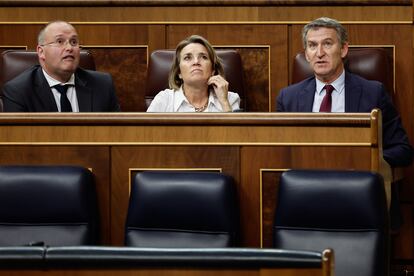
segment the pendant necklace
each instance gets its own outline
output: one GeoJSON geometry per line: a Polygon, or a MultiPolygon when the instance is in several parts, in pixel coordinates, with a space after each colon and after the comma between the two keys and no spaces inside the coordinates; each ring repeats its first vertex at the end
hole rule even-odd
{"type": "Polygon", "coordinates": [[[199,107],[197,107],[193,106],[195,110],[195,112],[202,112],[206,109],[208,105],[208,100],[203,106],[199,107]]]}

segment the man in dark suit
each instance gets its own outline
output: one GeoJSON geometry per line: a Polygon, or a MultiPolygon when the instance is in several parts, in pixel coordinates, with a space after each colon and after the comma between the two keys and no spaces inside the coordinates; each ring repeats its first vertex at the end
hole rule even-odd
{"type": "Polygon", "coordinates": [[[373,108],[378,108],[382,111],[383,127],[383,157],[393,167],[408,166],[413,160],[413,151],[397,111],[393,105],[382,83],[368,80],[344,70],[343,58],[348,54],[348,48],[347,33],[344,27],[337,21],[329,18],[320,18],[311,22],[304,27],[302,34],[306,58],[314,72],[314,76],[292,85],[281,90],[277,99],[277,111],[282,112],[371,112],[373,108]]]}
{"type": "Polygon", "coordinates": [[[107,73],[85,70],[78,67],[80,58],[80,48],[78,34],[72,25],[63,21],[55,21],[46,25],[39,33],[37,51],[40,65],[32,67],[4,85],[3,90],[3,97],[4,111],[9,112],[107,112],[120,111],[120,108],[111,76],[107,73]]]}
{"type": "MultiPolygon", "coordinates": [[[[343,60],[348,52],[348,44],[347,31],[338,21],[324,17],[312,21],[303,28],[302,35],[306,58],[314,72],[314,76],[292,85],[281,90],[277,99],[277,111],[282,112],[370,112],[375,108],[379,108],[382,113],[383,147],[383,156],[386,162],[393,167],[409,166],[413,158],[413,151],[397,111],[393,105],[383,84],[379,82],[367,80],[354,74],[345,71],[343,60]]],[[[398,198],[398,187],[393,182],[391,196],[391,204],[390,209],[392,230],[397,231],[402,222],[398,198]]]]}

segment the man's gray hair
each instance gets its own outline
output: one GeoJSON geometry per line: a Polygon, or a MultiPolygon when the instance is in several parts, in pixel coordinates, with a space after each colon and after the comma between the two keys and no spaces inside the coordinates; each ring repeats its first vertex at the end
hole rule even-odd
{"type": "Polygon", "coordinates": [[[306,25],[304,27],[302,31],[302,39],[304,47],[305,50],[307,46],[307,35],[310,29],[311,30],[316,30],[322,27],[335,29],[339,40],[341,44],[341,46],[345,45],[348,41],[348,36],[347,31],[337,20],[326,17],[322,17],[312,21],[306,25]]]}

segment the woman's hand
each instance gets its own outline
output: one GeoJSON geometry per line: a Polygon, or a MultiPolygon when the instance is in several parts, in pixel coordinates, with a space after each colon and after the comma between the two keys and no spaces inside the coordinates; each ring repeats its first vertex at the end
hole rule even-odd
{"type": "Polygon", "coordinates": [[[210,77],[207,83],[209,86],[213,87],[215,93],[222,107],[224,112],[229,112],[233,111],[228,100],[228,87],[229,83],[221,76],[219,75],[215,75],[211,77],[210,77]]]}

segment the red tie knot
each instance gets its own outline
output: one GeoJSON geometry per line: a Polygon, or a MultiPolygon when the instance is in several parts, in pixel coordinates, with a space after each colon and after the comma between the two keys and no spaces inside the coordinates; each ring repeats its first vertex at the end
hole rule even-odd
{"type": "Polygon", "coordinates": [[[332,85],[328,84],[324,86],[325,89],[327,94],[331,94],[334,90],[334,87],[332,85]]]}
{"type": "Polygon", "coordinates": [[[326,94],[325,95],[321,103],[319,111],[322,112],[331,112],[332,101],[332,97],[331,94],[334,89],[335,88],[331,85],[325,85],[326,94]]]}

